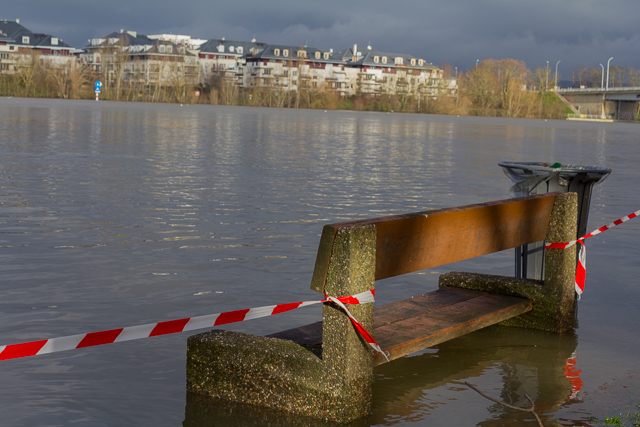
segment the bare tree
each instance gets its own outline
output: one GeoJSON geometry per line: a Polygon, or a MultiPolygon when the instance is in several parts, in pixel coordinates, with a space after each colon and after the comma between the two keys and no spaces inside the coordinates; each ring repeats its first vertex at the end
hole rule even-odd
{"type": "Polygon", "coordinates": [[[35,50],[21,50],[18,56],[17,73],[18,79],[23,88],[23,96],[27,97],[35,95],[35,82],[37,73],[40,71],[41,65],[40,57],[41,55],[39,51],[35,50]]]}
{"type": "Polygon", "coordinates": [[[85,84],[89,82],[88,69],[86,65],[80,65],[73,61],[64,66],[55,66],[51,65],[44,67],[45,79],[54,92],[61,98],[68,99],[72,99],[78,97],[81,87],[85,84]]]}
{"type": "Polygon", "coordinates": [[[464,75],[463,93],[469,98],[477,112],[484,115],[489,113],[493,109],[497,107],[500,99],[498,83],[497,79],[487,61],[484,61],[464,75]]]}
{"type": "Polygon", "coordinates": [[[486,65],[491,69],[497,81],[500,97],[500,106],[505,116],[510,117],[516,117],[520,115],[526,96],[527,83],[530,81],[531,75],[524,62],[512,59],[497,60],[499,61],[488,60],[486,65]]]}

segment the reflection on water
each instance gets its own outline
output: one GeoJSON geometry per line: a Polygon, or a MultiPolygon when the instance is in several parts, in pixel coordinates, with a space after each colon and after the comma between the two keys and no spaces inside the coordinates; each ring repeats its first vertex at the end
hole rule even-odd
{"type": "MultiPolygon", "coordinates": [[[[508,197],[509,182],[496,164],[501,161],[555,161],[611,167],[614,173],[594,191],[589,227],[598,227],[638,209],[640,152],[637,148],[637,125],[554,121],[201,106],[157,105],[108,102],[0,99],[0,345],[313,298],[309,285],[323,223],[477,203],[508,197]]],[[[580,303],[578,335],[562,336],[511,329],[491,328],[375,369],[374,413],[360,425],[502,425],[527,418],[484,399],[463,384],[466,379],[491,396],[525,407],[524,392],[531,396],[547,424],[578,425],[594,417],[612,416],[611,409],[632,411],[640,400],[638,353],[635,326],[640,321],[637,259],[640,252],[632,237],[640,234],[640,222],[631,222],[590,240],[587,287],[580,303]]],[[[186,333],[1,363],[0,394],[4,419],[8,425],[180,425],[205,425],[212,416],[219,425],[314,425],[300,419],[184,395],[186,333]]],[[[505,253],[379,282],[376,302],[383,304],[435,289],[439,274],[453,270],[512,275],[514,253],[505,253]]],[[[311,308],[272,317],[268,321],[233,324],[228,329],[264,335],[319,320],[320,310],[311,308]]]]}

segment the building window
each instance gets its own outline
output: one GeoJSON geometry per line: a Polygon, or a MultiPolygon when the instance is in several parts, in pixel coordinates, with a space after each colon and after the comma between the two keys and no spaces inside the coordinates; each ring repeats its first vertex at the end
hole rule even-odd
{"type": "Polygon", "coordinates": [[[243,52],[243,48],[242,46],[238,46],[236,49],[236,51],[238,54],[242,54],[243,52]]]}
{"type": "Polygon", "coordinates": [[[384,56],[382,58],[382,63],[385,64],[387,63],[387,58],[388,57],[384,56]]]}
{"type": "Polygon", "coordinates": [[[424,60],[422,59],[421,58],[418,62],[419,65],[422,66],[424,65],[424,60]]]}
{"type": "Polygon", "coordinates": [[[396,57],[395,60],[395,64],[398,65],[402,65],[403,63],[403,58],[401,57],[396,57]]]}
{"type": "Polygon", "coordinates": [[[379,63],[380,59],[379,56],[374,56],[374,63],[379,63]]]}
{"type": "Polygon", "coordinates": [[[288,57],[289,55],[289,51],[288,49],[284,49],[283,51],[283,55],[284,57],[288,57]]]}
{"type": "Polygon", "coordinates": [[[306,51],[303,50],[299,50],[297,53],[298,58],[306,58],[307,56],[306,51]]]}
{"type": "Polygon", "coordinates": [[[415,66],[416,65],[416,61],[415,58],[412,58],[410,62],[412,66],[415,66]]]}
{"type": "Polygon", "coordinates": [[[280,49],[276,49],[278,48],[274,49],[274,55],[276,56],[280,56],[280,49]]]}
{"type": "Polygon", "coordinates": [[[229,46],[229,52],[232,52],[232,54],[235,50],[234,46],[229,46]]]}
{"type": "Polygon", "coordinates": [[[166,52],[168,53],[172,53],[172,47],[171,45],[167,45],[166,48],[166,52]]]}
{"type": "Polygon", "coordinates": [[[165,53],[165,45],[159,45],[158,47],[159,53],[165,53]]]}
{"type": "Polygon", "coordinates": [[[323,58],[326,60],[330,59],[329,58],[329,52],[324,52],[323,54],[323,58]]]}
{"type": "Polygon", "coordinates": [[[29,36],[22,36],[22,43],[25,44],[29,44],[30,40],[29,36]]]}
{"type": "Polygon", "coordinates": [[[316,53],[315,51],[315,58],[317,59],[321,59],[321,52],[317,51],[316,53]]]}
{"type": "Polygon", "coordinates": [[[52,37],[51,40],[51,44],[54,45],[58,45],[58,38],[54,37],[52,37]]]}

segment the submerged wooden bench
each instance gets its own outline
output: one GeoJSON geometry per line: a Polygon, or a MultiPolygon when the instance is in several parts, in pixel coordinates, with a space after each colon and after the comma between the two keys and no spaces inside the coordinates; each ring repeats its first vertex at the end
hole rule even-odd
{"type": "MultiPolygon", "coordinates": [[[[568,241],[575,237],[577,222],[577,201],[574,193],[552,193],[474,205],[326,225],[323,230],[311,285],[312,289],[335,297],[351,295],[373,289],[376,281],[545,240],[552,242],[568,241]]],[[[187,358],[187,387],[189,391],[207,394],[219,398],[277,408],[334,421],[349,421],[367,415],[371,406],[372,366],[386,362],[382,355],[375,355],[357,334],[345,314],[333,304],[324,304],[322,322],[263,337],[217,330],[190,337],[187,358]]],[[[392,360],[496,323],[562,332],[575,327],[575,294],[573,288],[575,269],[575,251],[551,250],[545,252],[545,282],[467,273],[451,273],[441,276],[439,290],[375,308],[371,304],[351,305],[349,310],[367,328],[392,360]]]]}

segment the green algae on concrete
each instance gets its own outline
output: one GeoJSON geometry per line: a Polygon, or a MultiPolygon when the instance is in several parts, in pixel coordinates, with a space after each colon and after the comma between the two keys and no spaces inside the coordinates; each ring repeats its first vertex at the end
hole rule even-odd
{"type": "MultiPolygon", "coordinates": [[[[451,286],[530,298],[533,302],[533,311],[500,323],[504,325],[523,327],[555,332],[567,332],[576,327],[576,317],[575,312],[576,298],[575,289],[576,257],[575,246],[567,249],[545,249],[545,281],[540,281],[482,274],[453,272],[440,276],[439,287],[451,286]]],[[[556,196],[545,241],[549,243],[560,243],[575,240],[577,231],[577,195],[573,193],[564,193],[556,196]]]]}
{"type": "MultiPolygon", "coordinates": [[[[346,314],[332,304],[325,304],[323,308],[323,344],[321,352],[287,340],[216,330],[192,336],[188,339],[187,362],[187,391],[227,400],[278,409],[332,421],[349,422],[370,414],[373,375],[371,349],[357,334],[346,314]]],[[[334,297],[347,296],[374,289],[376,233],[374,225],[341,228],[335,237],[325,290],[327,294],[334,297]]],[[[352,314],[369,330],[373,324],[373,304],[348,305],[352,314]]]]}

